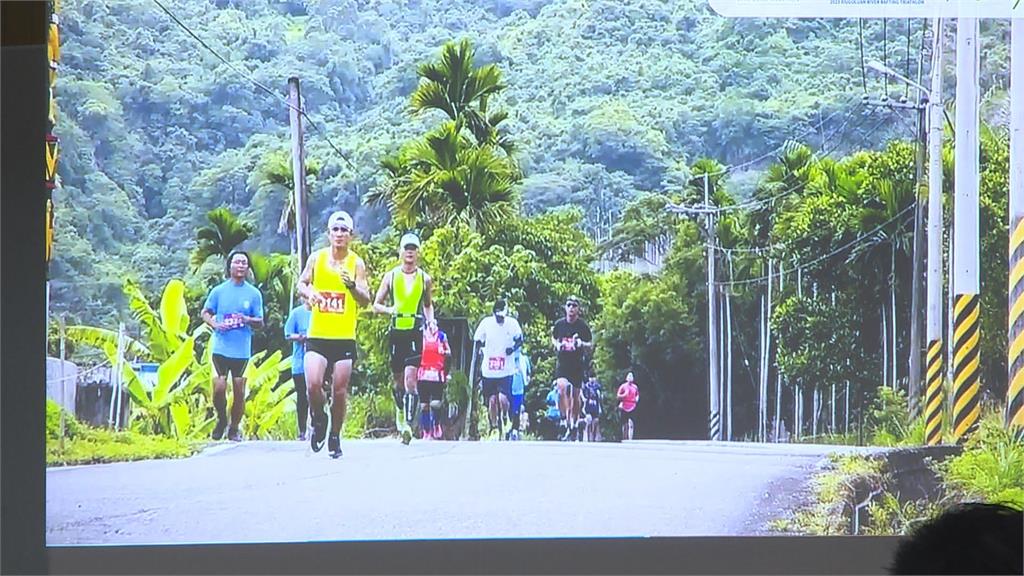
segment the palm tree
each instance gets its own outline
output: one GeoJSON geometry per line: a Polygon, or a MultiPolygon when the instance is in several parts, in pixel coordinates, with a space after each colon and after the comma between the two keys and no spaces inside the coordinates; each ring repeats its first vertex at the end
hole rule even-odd
{"type": "Polygon", "coordinates": [[[418,70],[421,82],[411,96],[411,105],[414,115],[432,110],[439,110],[455,123],[457,133],[467,128],[479,146],[487,144],[500,147],[510,158],[514,147],[507,134],[497,127],[509,116],[505,111],[488,112],[488,100],[506,88],[502,81],[500,68],[493,64],[474,68],[475,51],[467,38],[457,42],[448,42],[442,48],[439,60],[422,64],[418,70]]]}
{"type": "Polygon", "coordinates": [[[481,231],[514,215],[517,198],[515,185],[521,178],[520,173],[493,144],[477,145],[459,133],[455,122],[448,121],[435,131],[405,147],[398,155],[386,159],[382,164],[389,175],[387,183],[365,196],[366,203],[388,205],[396,226],[410,228],[422,226],[446,226],[461,222],[481,231]]]}
{"type": "Polygon", "coordinates": [[[194,270],[198,270],[211,256],[217,256],[225,258],[238,246],[250,237],[253,231],[253,226],[241,220],[226,208],[220,207],[207,213],[207,218],[211,224],[198,229],[196,233],[197,246],[192,251],[191,260],[194,270]]]}
{"type": "Polygon", "coordinates": [[[861,210],[860,225],[861,234],[871,233],[864,243],[856,247],[850,256],[850,260],[860,264],[862,278],[869,281],[869,286],[888,286],[889,306],[882,311],[883,335],[887,380],[890,386],[895,388],[897,380],[897,327],[898,323],[897,288],[899,272],[909,270],[913,239],[913,227],[906,224],[912,215],[908,209],[914,202],[913,186],[894,182],[887,178],[878,177],[870,179],[868,185],[869,195],[867,205],[861,210]]]}
{"type": "MultiPolygon", "coordinates": [[[[277,233],[289,235],[292,255],[296,252],[295,226],[294,183],[292,159],[289,151],[268,151],[250,177],[250,184],[259,190],[264,190],[275,193],[281,193],[284,197],[284,203],[278,223],[277,233]]],[[[320,172],[322,166],[318,161],[307,158],[304,166],[306,178],[306,189],[308,194],[312,189],[312,182],[320,172]]]]}
{"type": "Polygon", "coordinates": [[[469,40],[444,44],[438,60],[422,64],[417,71],[421,81],[411,97],[412,114],[419,114],[432,110],[442,111],[448,119],[421,139],[410,142],[396,154],[381,161],[387,176],[386,181],[363,198],[367,204],[388,206],[396,226],[407,228],[438,226],[462,223],[477,229],[485,229],[508,218],[515,213],[517,195],[514,188],[523,177],[512,155],[514,147],[508,136],[499,126],[508,116],[504,111],[488,111],[488,99],[505,89],[499,68],[493,64],[480,67],[474,66],[474,51],[469,40]]]}

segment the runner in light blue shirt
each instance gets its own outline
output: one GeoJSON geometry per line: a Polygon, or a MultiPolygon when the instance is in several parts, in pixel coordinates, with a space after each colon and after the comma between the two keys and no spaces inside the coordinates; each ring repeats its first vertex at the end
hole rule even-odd
{"type": "Polygon", "coordinates": [[[304,364],[305,346],[311,314],[311,310],[304,297],[300,296],[301,304],[293,308],[290,312],[284,326],[285,339],[293,342],[292,366],[291,370],[296,396],[296,413],[298,424],[298,439],[305,441],[309,410],[308,397],[304,372],[304,364]]]}
{"type": "Polygon", "coordinates": [[[263,302],[261,292],[246,280],[249,271],[250,261],[248,254],[237,250],[229,256],[227,270],[229,278],[212,289],[203,306],[202,315],[203,321],[214,330],[210,343],[214,370],[213,383],[213,401],[217,416],[217,422],[212,434],[213,439],[218,440],[222,438],[227,427],[227,401],[226,392],[228,373],[232,378],[233,399],[228,439],[239,442],[242,438],[239,428],[245,405],[245,367],[251,355],[252,326],[261,327],[263,323],[263,302]]]}

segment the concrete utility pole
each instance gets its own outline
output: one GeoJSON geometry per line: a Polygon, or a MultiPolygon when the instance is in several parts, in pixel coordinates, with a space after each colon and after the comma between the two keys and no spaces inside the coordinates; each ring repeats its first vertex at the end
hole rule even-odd
{"type": "Polygon", "coordinates": [[[1009,254],[1009,343],[1008,357],[1009,379],[1006,420],[1009,426],[1024,431],[1024,18],[1012,19],[1011,36],[1010,109],[1009,208],[1010,235],[1009,254]]]}
{"type": "Polygon", "coordinates": [[[308,228],[307,194],[305,187],[305,170],[302,119],[300,114],[301,104],[299,81],[298,77],[290,77],[288,81],[289,91],[289,109],[291,137],[293,180],[293,202],[295,217],[296,251],[298,260],[298,270],[302,270],[309,255],[310,242],[308,228]]]}
{"type": "Polygon", "coordinates": [[[975,427],[980,413],[979,286],[979,128],[980,124],[978,90],[979,49],[978,42],[979,22],[977,18],[960,17],[957,24],[957,57],[955,169],[954,242],[954,268],[952,272],[954,302],[953,339],[953,431],[956,442],[963,442],[975,427]]]}
{"type": "Polygon", "coordinates": [[[709,179],[708,174],[704,174],[704,204],[706,211],[707,243],[707,267],[709,342],[709,440],[716,441],[721,439],[721,424],[719,400],[720,383],[718,369],[718,352],[716,328],[717,309],[716,292],[714,284],[715,274],[715,215],[711,209],[709,179]]]}
{"type": "Polygon", "coordinates": [[[918,132],[916,136],[915,171],[915,182],[914,195],[915,201],[913,243],[912,281],[911,286],[910,343],[908,386],[908,403],[911,420],[920,415],[921,399],[921,314],[921,290],[923,282],[922,271],[923,259],[925,254],[923,221],[927,196],[924,189],[924,171],[926,142],[927,97],[923,97],[918,106],[918,132]]]}
{"type": "Polygon", "coordinates": [[[942,146],[944,113],[942,99],[943,41],[943,19],[935,18],[933,26],[933,36],[931,75],[931,88],[929,96],[929,115],[928,138],[929,160],[928,189],[928,213],[927,294],[926,317],[927,359],[926,366],[925,435],[926,445],[940,444],[943,412],[943,380],[942,295],[943,291],[942,256],[943,215],[942,198],[942,146]]]}

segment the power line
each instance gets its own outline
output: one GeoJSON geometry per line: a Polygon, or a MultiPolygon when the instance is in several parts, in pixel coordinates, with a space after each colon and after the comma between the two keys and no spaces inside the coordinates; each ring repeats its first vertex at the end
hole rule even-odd
{"type": "MultiPolygon", "coordinates": [[[[763,205],[785,196],[799,189],[802,185],[798,184],[766,198],[750,200],[742,203],[719,207],[711,208],[701,205],[695,206],[675,205],[670,208],[674,211],[679,212],[697,214],[718,213],[734,211],[763,205]]],[[[836,130],[832,134],[828,139],[833,141],[831,147],[818,151],[817,156],[827,156],[839,148],[842,142],[835,140],[838,134],[844,131],[852,118],[854,113],[863,106],[863,102],[859,102],[854,108],[848,111],[846,121],[836,130]]],[[[867,121],[865,116],[857,126],[861,126],[867,121]]],[[[872,133],[877,126],[868,133],[872,133]]],[[[703,176],[703,173],[696,176],[703,176]]]]}
{"type": "Polygon", "coordinates": [[[258,88],[270,95],[283,101],[288,108],[294,110],[307,120],[310,126],[323,137],[338,156],[342,158],[355,173],[356,167],[349,159],[334,143],[330,138],[301,107],[294,106],[285,97],[271,89],[228,60],[205,42],[172,12],[158,0],[152,1],[189,35],[232,70],[246,79],[258,88]]]}
{"type": "Polygon", "coordinates": [[[804,268],[808,268],[816,264],[840,253],[864,240],[869,238],[886,226],[899,219],[908,211],[916,206],[916,202],[909,204],[894,216],[876,227],[867,233],[861,235],[842,246],[824,255],[802,264],[798,264],[787,269],[782,269],[781,264],[779,271],[765,276],[741,280],[731,280],[727,282],[715,282],[720,286],[732,286],[756,283],[776,278],[790,272],[804,268]]]}
{"type": "MultiPolygon", "coordinates": [[[[728,254],[733,252],[742,253],[751,253],[760,254],[778,249],[785,249],[789,244],[780,243],[760,247],[746,248],[747,247],[727,248],[719,246],[706,244],[706,246],[718,251],[728,254]]],[[[876,131],[887,119],[883,117],[878,123],[876,123],[861,142],[876,131]]],[[[796,186],[783,194],[787,194],[800,186],[796,186]]],[[[901,124],[907,126],[901,115],[901,124]]],[[[909,126],[912,131],[914,126],[909,126]]]]}
{"type": "MultiPolygon", "coordinates": [[[[729,165],[716,172],[710,172],[706,174],[710,177],[718,176],[739,170],[755,164],[776,154],[784,149],[790,141],[801,139],[808,135],[819,131],[821,126],[844,111],[844,107],[855,102],[856,98],[851,97],[840,105],[836,110],[823,119],[819,117],[818,127],[812,127],[800,134],[786,139],[782,144],[767,152],[759,156],[752,159],[736,165],[729,165]]],[[[848,115],[852,113],[852,110],[845,110],[848,115]]]]}

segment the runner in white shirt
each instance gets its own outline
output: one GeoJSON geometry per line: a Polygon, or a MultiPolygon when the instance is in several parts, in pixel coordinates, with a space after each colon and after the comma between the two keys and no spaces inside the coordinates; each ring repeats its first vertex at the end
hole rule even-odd
{"type": "Polygon", "coordinates": [[[512,379],[516,368],[513,356],[523,343],[523,334],[517,319],[506,316],[507,306],[504,300],[500,299],[494,303],[493,314],[482,319],[473,337],[482,353],[481,368],[483,396],[487,402],[491,429],[498,428],[499,438],[501,437],[501,413],[508,413],[512,379]]]}

